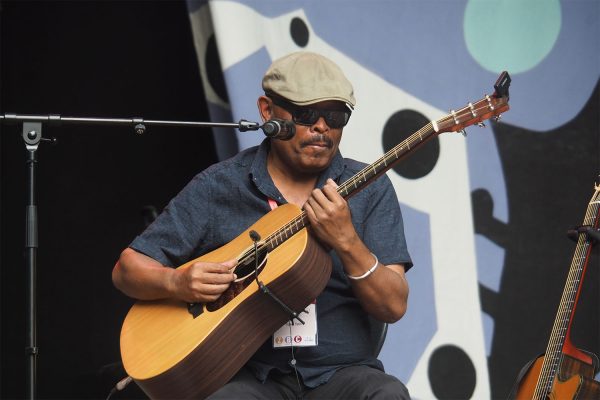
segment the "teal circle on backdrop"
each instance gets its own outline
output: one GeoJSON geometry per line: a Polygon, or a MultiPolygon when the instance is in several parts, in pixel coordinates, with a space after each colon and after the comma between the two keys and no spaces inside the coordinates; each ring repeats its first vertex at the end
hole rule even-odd
{"type": "Polygon", "coordinates": [[[464,26],[464,32],[467,49],[475,60],[484,68],[492,72],[498,73],[506,69],[514,74],[527,71],[535,67],[549,54],[557,40],[561,27],[561,9],[559,0],[469,0],[465,9],[464,26]]]}

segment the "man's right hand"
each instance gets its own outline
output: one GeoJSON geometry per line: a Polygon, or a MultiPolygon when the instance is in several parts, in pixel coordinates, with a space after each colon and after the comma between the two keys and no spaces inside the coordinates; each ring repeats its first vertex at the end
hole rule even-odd
{"type": "Polygon", "coordinates": [[[232,272],[237,263],[237,259],[233,259],[221,263],[197,262],[187,267],[177,269],[173,275],[171,281],[171,290],[175,297],[188,303],[209,302],[215,301],[230,285],[238,277],[232,272]]]}
{"type": "Polygon", "coordinates": [[[220,263],[196,262],[184,268],[176,268],[166,267],[154,259],[127,247],[122,253],[113,270],[112,275],[113,282],[117,288],[130,297],[141,300],[152,300],[168,298],[175,298],[188,303],[209,302],[216,300],[229,286],[236,278],[233,270],[237,262],[236,258],[220,263]]]}

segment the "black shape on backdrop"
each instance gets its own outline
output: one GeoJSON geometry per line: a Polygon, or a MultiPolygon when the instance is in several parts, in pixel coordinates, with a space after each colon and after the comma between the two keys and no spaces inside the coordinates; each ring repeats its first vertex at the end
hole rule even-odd
{"type": "MultiPolygon", "coordinates": [[[[386,153],[399,143],[427,124],[430,121],[422,114],[414,110],[399,110],[391,115],[386,122],[382,135],[383,148],[386,153]]],[[[436,135],[421,147],[421,149],[408,157],[401,162],[394,165],[392,169],[394,172],[407,179],[419,179],[429,174],[433,169],[438,161],[440,150],[439,137],[436,135]]]]}
{"type": "Polygon", "coordinates": [[[306,24],[302,19],[298,17],[294,17],[290,23],[290,35],[295,44],[301,47],[306,47],[309,41],[310,36],[308,28],[306,24]]]}
{"type": "Polygon", "coordinates": [[[432,391],[437,399],[443,400],[470,399],[473,394],[477,381],[476,370],[471,360],[466,352],[459,347],[452,345],[443,345],[433,351],[428,363],[428,375],[432,391]]]}

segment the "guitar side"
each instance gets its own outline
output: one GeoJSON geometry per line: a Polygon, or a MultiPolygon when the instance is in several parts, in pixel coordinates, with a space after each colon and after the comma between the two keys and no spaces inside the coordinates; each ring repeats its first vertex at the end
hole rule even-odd
{"type": "MultiPolygon", "coordinates": [[[[176,300],[138,301],[130,310],[124,322],[121,333],[121,354],[125,370],[151,398],[170,398],[177,392],[179,397],[192,398],[201,398],[210,394],[228,381],[272,333],[289,319],[289,315],[269,296],[261,292],[254,280],[231,301],[215,311],[204,310],[195,319],[188,310],[187,304],[176,300]]],[[[310,237],[305,228],[268,254],[267,264],[259,275],[259,279],[286,304],[299,313],[323,290],[331,274],[331,260],[322,247],[310,237]]],[[[231,242],[178,268],[186,268],[198,261],[219,262],[237,257],[253,245],[248,232],[253,230],[266,237],[302,211],[298,207],[288,204],[277,208],[266,215],[231,242]]]]}

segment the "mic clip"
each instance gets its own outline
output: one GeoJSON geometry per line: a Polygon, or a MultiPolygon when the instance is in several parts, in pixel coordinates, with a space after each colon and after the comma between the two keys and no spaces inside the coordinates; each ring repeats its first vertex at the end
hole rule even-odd
{"type": "Polygon", "coordinates": [[[246,119],[241,119],[238,123],[238,130],[241,132],[251,131],[255,131],[259,129],[259,125],[257,122],[253,122],[245,120],[246,119]]]}

